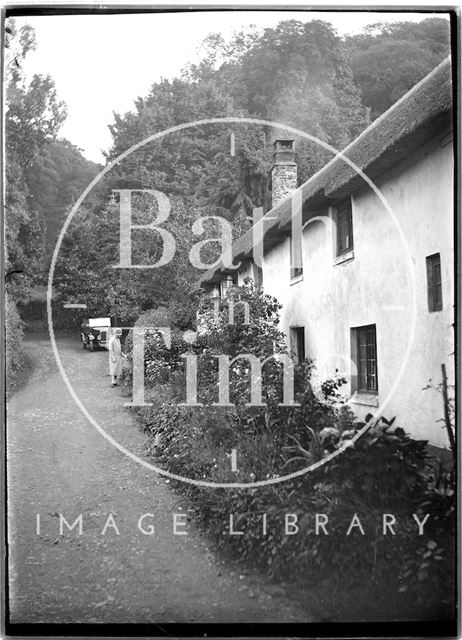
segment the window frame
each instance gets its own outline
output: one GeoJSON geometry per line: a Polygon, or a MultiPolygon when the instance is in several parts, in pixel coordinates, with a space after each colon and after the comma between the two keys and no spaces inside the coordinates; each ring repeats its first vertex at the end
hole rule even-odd
{"type": "Polygon", "coordinates": [[[290,327],[291,337],[291,351],[295,353],[298,365],[305,361],[306,357],[306,349],[305,330],[305,326],[294,326],[290,327]]]}
{"type": "Polygon", "coordinates": [[[377,331],[375,324],[370,324],[357,327],[351,328],[351,350],[352,360],[356,367],[356,374],[352,382],[352,392],[376,396],[379,392],[378,377],[377,331]],[[369,339],[373,336],[373,340],[369,339]]]}
{"type": "Polygon", "coordinates": [[[353,251],[354,247],[353,224],[353,215],[352,200],[351,197],[335,207],[335,214],[336,230],[335,245],[336,257],[341,257],[353,251]],[[347,213],[346,222],[347,231],[348,231],[347,235],[349,242],[345,248],[340,248],[340,229],[344,227],[345,225],[339,223],[340,217],[345,213],[347,213]]]}
{"type": "Polygon", "coordinates": [[[220,282],[219,282],[212,284],[209,289],[208,294],[209,299],[214,300],[212,299],[217,299],[221,298],[221,289],[220,282]]]}
{"type": "Polygon", "coordinates": [[[238,281],[236,274],[226,274],[226,276],[220,280],[220,298],[226,298],[230,289],[236,286],[238,281]]]}
{"type": "Polygon", "coordinates": [[[256,290],[262,289],[263,285],[263,268],[258,266],[257,264],[253,263],[253,276],[254,286],[256,290]]]}
{"type": "Polygon", "coordinates": [[[289,237],[289,248],[290,278],[291,284],[295,284],[303,279],[303,274],[304,270],[303,263],[303,205],[302,196],[298,188],[291,197],[292,216],[291,221],[291,229],[289,237]],[[293,264],[296,258],[299,258],[300,266],[294,267],[293,264]]]}
{"type": "Polygon", "coordinates": [[[443,308],[442,281],[441,266],[441,259],[440,252],[426,256],[427,288],[427,293],[428,309],[430,313],[441,311],[443,308]]]}

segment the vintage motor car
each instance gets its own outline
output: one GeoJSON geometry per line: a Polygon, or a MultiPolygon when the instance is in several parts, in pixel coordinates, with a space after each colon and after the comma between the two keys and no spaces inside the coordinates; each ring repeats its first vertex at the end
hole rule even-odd
{"type": "Polygon", "coordinates": [[[108,349],[108,343],[113,331],[110,318],[90,318],[88,321],[83,323],[81,329],[81,338],[84,350],[88,347],[90,351],[102,348],[108,349]]]}

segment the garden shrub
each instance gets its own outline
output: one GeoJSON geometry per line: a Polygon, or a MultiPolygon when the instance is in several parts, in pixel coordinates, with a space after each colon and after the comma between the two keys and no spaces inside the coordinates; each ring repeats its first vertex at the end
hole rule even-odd
{"type": "MultiPolygon", "coordinates": [[[[145,365],[145,384],[148,388],[161,383],[171,380],[171,374],[182,364],[181,353],[184,349],[184,344],[181,339],[180,332],[174,325],[169,311],[166,307],[147,310],[140,315],[136,323],[137,327],[172,327],[171,348],[168,349],[160,332],[150,330],[146,330],[144,351],[145,365]]],[[[124,345],[124,352],[127,356],[126,363],[121,380],[127,389],[131,388],[132,382],[133,354],[133,330],[130,330],[125,338],[124,345]]]]}
{"type": "Polygon", "coordinates": [[[6,294],[6,324],[5,329],[6,359],[6,378],[7,388],[10,388],[16,384],[21,369],[25,363],[25,357],[23,349],[23,344],[24,324],[19,315],[17,308],[15,304],[8,294],[6,294]]]}
{"type": "Polygon", "coordinates": [[[413,599],[419,608],[430,608],[433,618],[446,618],[450,617],[455,597],[456,581],[456,501],[454,468],[450,471],[444,468],[440,461],[434,461],[427,476],[427,482],[418,497],[416,511],[421,515],[427,513],[431,514],[426,531],[427,535],[419,540],[419,544],[405,557],[400,576],[401,583],[399,591],[413,599]],[[435,600],[435,594],[440,595],[435,600]]]}
{"type": "MultiPolygon", "coordinates": [[[[262,374],[263,407],[248,406],[249,364],[238,360],[230,375],[232,407],[213,406],[217,401],[217,361],[214,355],[252,353],[261,358],[287,352],[278,324],[279,303],[248,285],[231,291],[235,301],[246,300],[250,307],[250,322],[244,325],[242,307],[234,324],[228,324],[226,301],[221,301],[218,314],[205,313],[196,343],[186,346],[177,330],[172,330],[172,349],[168,350],[154,333],[147,340],[145,367],[147,386],[146,398],[153,406],[134,409],[148,436],[148,452],[167,470],[182,477],[219,483],[248,482],[277,478],[298,471],[342,448],[339,456],[314,471],[281,483],[246,489],[212,489],[174,481],[175,489],[187,496],[196,519],[222,553],[254,565],[271,576],[287,578],[316,590],[320,606],[330,619],[414,617],[450,617],[454,590],[454,477],[431,464],[425,442],[412,439],[391,420],[380,419],[357,439],[358,431],[364,427],[342,403],[341,390],[345,380],[339,378],[325,381],[318,390],[311,385],[314,363],[307,361],[295,367],[295,397],[299,407],[280,407],[282,365],[277,360],[268,362],[262,374]],[[199,396],[203,406],[178,406],[184,399],[184,353],[197,354],[199,396]],[[286,513],[297,517],[298,534],[286,535],[284,525],[286,513]],[[327,534],[315,534],[315,513],[328,517],[327,534]],[[395,516],[394,534],[383,535],[383,513],[395,516]],[[234,447],[239,451],[238,471],[231,470],[230,453],[234,447]],[[413,513],[422,520],[427,513],[431,514],[420,537],[413,513]],[[234,529],[244,531],[244,535],[229,535],[229,515],[234,514],[234,529]],[[357,525],[346,535],[355,513],[365,533],[357,525]],[[262,532],[263,513],[267,519],[267,532],[262,532]]],[[[147,313],[142,320],[154,327],[169,323],[164,310],[147,313]]]]}

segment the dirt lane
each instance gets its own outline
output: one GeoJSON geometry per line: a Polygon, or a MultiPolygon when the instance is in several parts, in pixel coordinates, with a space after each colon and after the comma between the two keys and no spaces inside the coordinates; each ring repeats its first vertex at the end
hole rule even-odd
{"type": "MultiPolygon", "coordinates": [[[[58,371],[48,339],[27,341],[27,350],[37,365],[25,385],[13,395],[8,404],[7,440],[9,511],[10,607],[12,623],[120,622],[131,623],[204,622],[299,622],[312,620],[301,603],[297,603],[280,587],[253,573],[245,574],[241,568],[221,561],[211,553],[206,539],[188,523],[186,535],[173,535],[173,514],[187,512],[185,501],[173,492],[163,478],[139,465],[110,445],[89,423],[74,403],[58,371]],[[82,535],[78,535],[78,526],[60,536],[60,512],[71,525],[82,513],[82,535]],[[144,529],[154,524],[155,535],[143,535],[138,527],[139,517],[147,513],[153,514],[143,520],[144,529]],[[36,529],[36,515],[40,513],[40,533],[36,529]],[[114,518],[101,534],[110,514],[114,518]]],[[[77,340],[64,339],[58,344],[66,371],[87,408],[115,438],[140,457],[144,456],[144,437],[126,410],[119,389],[110,389],[106,352],[90,354],[82,350],[77,340]]]]}

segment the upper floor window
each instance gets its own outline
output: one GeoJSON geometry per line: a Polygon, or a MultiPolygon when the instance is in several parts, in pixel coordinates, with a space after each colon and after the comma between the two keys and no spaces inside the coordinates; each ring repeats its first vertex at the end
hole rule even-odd
{"type": "Polygon", "coordinates": [[[293,266],[293,262],[294,262],[292,258],[293,252],[293,246],[291,242],[291,261],[290,276],[291,280],[296,279],[302,276],[303,274],[303,266],[293,266]]]}
{"type": "Polygon", "coordinates": [[[341,204],[336,210],[336,254],[339,256],[353,249],[353,235],[352,212],[351,199],[347,199],[349,200],[341,204]]]}
{"type": "Polygon", "coordinates": [[[252,262],[251,265],[250,274],[253,281],[253,285],[255,290],[259,290],[263,285],[263,269],[256,264],[257,263],[252,262]]]}
{"type": "Polygon", "coordinates": [[[292,214],[291,221],[290,250],[290,276],[291,280],[302,278],[303,272],[302,243],[303,208],[302,195],[300,190],[296,190],[291,199],[292,214]]]}
{"type": "Polygon", "coordinates": [[[430,312],[442,310],[443,305],[442,298],[441,264],[439,253],[426,257],[427,277],[428,307],[430,312]]]}
{"type": "Polygon", "coordinates": [[[260,289],[263,285],[263,271],[261,267],[256,266],[255,271],[255,288],[260,289]]]}

